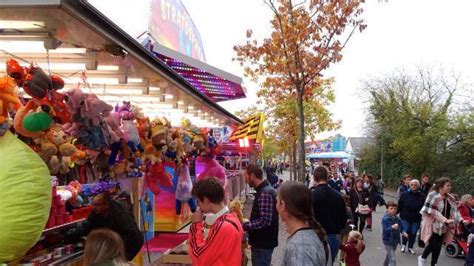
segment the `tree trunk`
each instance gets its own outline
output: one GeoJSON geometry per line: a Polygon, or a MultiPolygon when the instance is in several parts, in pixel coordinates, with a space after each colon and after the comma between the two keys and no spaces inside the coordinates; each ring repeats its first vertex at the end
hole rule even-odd
{"type": "Polygon", "coordinates": [[[303,92],[301,87],[299,90],[297,88],[298,94],[298,103],[297,101],[298,109],[298,117],[299,121],[298,134],[298,139],[299,143],[298,147],[299,157],[299,173],[297,181],[304,182],[305,174],[305,134],[304,127],[305,129],[304,118],[303,97],[303,92]]]}
{"type": "Polygon", "coordinates": [[[292,163],[293,167],[292,169],[293,173],[293,177],[292,180],[297,180],[297,154],[296,141],[293,146],[292,153],[292,163]]]}

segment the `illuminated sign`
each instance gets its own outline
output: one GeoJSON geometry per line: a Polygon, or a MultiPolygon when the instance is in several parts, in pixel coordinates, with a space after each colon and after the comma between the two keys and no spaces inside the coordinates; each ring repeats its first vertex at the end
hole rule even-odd
{"type": "Polygon", "coordinates": [[[152,38],[160,44],[164,46],[201,61],[205,62],[205,55],[201,37],[186,9],[180,0],[151,0],[151,14],[149,24],[149,32],[152,38]]]}

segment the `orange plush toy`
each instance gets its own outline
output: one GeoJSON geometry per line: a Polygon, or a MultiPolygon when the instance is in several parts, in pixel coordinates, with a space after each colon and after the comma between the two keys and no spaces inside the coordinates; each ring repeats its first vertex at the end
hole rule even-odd
{"type": "Polygon", "coordinates": [[[5,123],[9,117],[9,111],[18,110],[21,106],[19,99],[15,93],[16,83],[12,78],[8,77],[0,78],[0,124],[5,123]]]}

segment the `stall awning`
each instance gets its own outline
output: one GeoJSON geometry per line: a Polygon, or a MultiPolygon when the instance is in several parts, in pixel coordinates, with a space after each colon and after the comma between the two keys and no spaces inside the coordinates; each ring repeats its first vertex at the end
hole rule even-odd
{"type": "MultiPolygon", "coordinates": [[[[218,124],[242,124],[241,120],[219,105],[174,69],[167,64],[112,22],[85,0],[31,0],[23,1],[5,0],[0,2],[0,20],[11,21],[31,21],[31,28],[1,28],[0,33],[0,41],[42,41],[49,50],[49,60],[45,60],[45,49],[42,55],[21,51],[20,56],[30,61],[46,64],[67,63],[71,65],[82,65],[81,71],[85,71],[90,79],[115,81],[111,83],[100,82],[92,89],[104,91],[104,96],[120,100],[125,95],[136,96],[145,107],[151,109],[159,109],[161,105],[166,104],[167,108],[187,114],[191,114],[197,118],[218,124]],[[85,48],[79,53],[52,53],[56,48],[65,49],[72,49],[85,48]],[[101,68],[101,66],[118,65],[118,69],[110,70],[101,68]]],[[[76,79],[80,79],[80,73],[76,75],[69,70],[60,72],[63,76],[72,76],[76,79]]],[[[8,53],[0,53],[0,61],[12,56],[8,53]]]]}
{"type": "Polygon", "coordinates": [[[307,159],[348,159],[354,157],[354,156],[348,153],[344,152],[323,152],[321,153],[315,153],[307,155],[307,159]]]}

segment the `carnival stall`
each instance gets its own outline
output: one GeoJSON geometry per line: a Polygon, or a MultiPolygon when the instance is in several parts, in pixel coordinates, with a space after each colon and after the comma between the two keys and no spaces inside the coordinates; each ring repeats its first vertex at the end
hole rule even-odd
{"type": "MultiPolygon", "coordinates": [[[[85,1],[60,0],[0,3],[0,63],[6,67],[0,69],[0,174],[0,262],[44,264],[80,264],[84,243],[63,244],[59,236],[85,219],[92,210],[90,204],[93,196],[106,191],[132,212],[137,222],[146,233],[145,240],[150,240],[156,231],[176,231],[185,224],[196,207],[190,194],[193,182],[214,169],[223,169],[214,158],[219,155],[219,149],[211,128],[233,127],[243,124],[240,120],[221,107],[153,53],[129,36],[85,1]],[[196,167],[196,162],[205,164],[203,168],[196,167]]],[[[226,171],[221,177],[226,184],[226,171]]]]}

